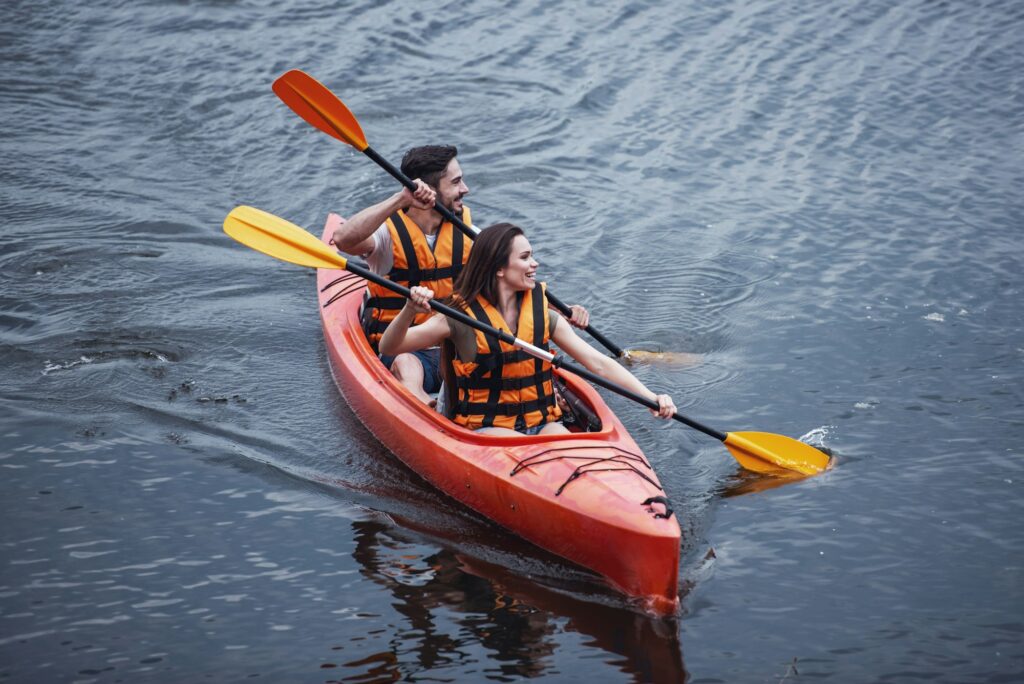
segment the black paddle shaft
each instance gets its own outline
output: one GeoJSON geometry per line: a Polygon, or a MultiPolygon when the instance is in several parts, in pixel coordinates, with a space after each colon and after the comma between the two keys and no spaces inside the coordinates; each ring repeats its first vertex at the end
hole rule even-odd
{"type": "MultiPolygon", "coordinates": [[[[415,183],[372,148],[368,145],[363,152],[413,193],[416,189],[415,183]]],[[[476,236],[475,232],[439,201],[435,201],[434,209],[460,230],[472,241],[476,236]]],[[[584,330],[604,346],[616,357],[621,357],[625,354],[622,349],[609,340],[589,324],[584,330]]],[[[571,308],[548,291],[547,296],[552,304],[566,316],[571,317],[572,313],[571,308]]]]}
{"type": "MultiPolygon", "coordinates": [[[[557,368],[562,368],[606,389],[643,405],[655,411],[659,410],[659,404],[633,392],[586,369],[564,361],[562,357],[538,350],[551,356],[550,363],[557,368]]],[[[428,303],[433,310],[482,332],[486,335],[514,346],[520,341],[510,334],[488,325],[462,312],[431,299],[428,303]]],[[[369,281],[391,290],[408,299],[411,295],[410,289],[396,283],[348,260],[345,269],[369,281]]],[[[727,435],[702,424],[677,412],[671,417],[675,420],[724,442],[727,435]]],[[[524,349],[527,353],[531,353],[530,349],[524,349]]]]}

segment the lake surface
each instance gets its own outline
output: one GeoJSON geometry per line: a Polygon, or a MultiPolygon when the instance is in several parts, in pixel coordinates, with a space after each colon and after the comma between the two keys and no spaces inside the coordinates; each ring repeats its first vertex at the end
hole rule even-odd
{"type": "Polygon", "coordinates": [[[1024,453],[1024,164],[1024,5],[1012,2],[509,2],[37,2],[0,4],[0,110],[5,124],[0,152],[0,483],[0,682],[360,681],[835,682],[1014,682],[1024,680],[1024,453]],[[375,149],[396,164],[410,145],[457,144],[477,225],[510,219],[528,229],[546,278],[565,301],[586,303],[597,328],[623,346],[699,354],[696,366],[639,363],[632,368],[651,387],[671,392],[683,412],[722,431],[763,430],[803,438],[833,450],[837,466],[822,476],[773,488],[743,475],[719,443],[616,398],[608,399],[658,470],[682,524],[682,610],[674,620],[648,619],[589,574],[517,539],[434,491],[378,444],[348,409],[332,382],[318,320],[313,272],[265,258],[225,237],[220,223],[238,203],[258,206],[319,232],[328,211],[353,212],[395,192],[395,182],[366,158],[299,120],[270,91],[272,80],[291,67],[308,70],[350,105],[375,149]]]}

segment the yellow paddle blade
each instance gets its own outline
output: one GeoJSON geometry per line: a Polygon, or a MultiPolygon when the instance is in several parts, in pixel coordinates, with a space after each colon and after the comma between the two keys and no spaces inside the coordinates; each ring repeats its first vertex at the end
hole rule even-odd
{"type": "Polygon", "coordinates": [[[822,472],[828,468],[831,460],[828,455],[814,447],[794,439],[781,435],[762,432],[736,432],[727,434],[724,444],[740,464],[746,469],[757,472],[774,474],[783,471],[793,471],[806,475],[814,475],[822,472]]]}
{"type": "Polygon", "coordinates": [[[314,236],[292,223],[262,210],[247,206],[239,206],[232,210],[224,220],[224,231],[235,240],[251,248],[278,259],[306,267],[333,269],[344,269],[347,263],[346,259],[338,254],[314,236]]]}
{"type": "Polygon", "coordinates": [[[369,145],[357,120],[347,107],[325,86],[301,70],[291,70],[279,77],[273,84],[272,88],[279,98],[304,120],[327,134],[351,145],[360,151],[364,151],[369,145]]]}

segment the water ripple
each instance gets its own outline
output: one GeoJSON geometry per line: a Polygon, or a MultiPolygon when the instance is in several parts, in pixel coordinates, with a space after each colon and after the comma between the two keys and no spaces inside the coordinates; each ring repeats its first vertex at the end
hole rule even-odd
{"type": "Polygon", "coordinates": [[[4,472],[4,661],[7,678],[197,681],[216,671],[280,681],[354,677],[481,679],[572,676],[594,679],[747,681],[800,676],[858,681],[915,677],[954,681],[1013,678],[1010,648],[1023,627],[1005,608],[1020,598],[1014,573],[1021,550],[1018,439],[1024,402],[1020,248],[1024,8],[1012,3],[688,2],[677,7],[644,0],[575,6],[529,0],[421,7],[396,0],[383,3],[5,3],[0,10],[4,143],[0,156],[0,358],[0,465],[4,472]],[[272,80],[289,68],[305,68],[343,98],[378,151],[395,163],[412,144],[458,144],[478,225],[510,219],[526,227],[552,290],[591,309],[596,327],[622,346],[696,353],[693,365],[635,363],[630,369],[715,428],[772,430],[836,450],[838,466],[821,477],[773,486],[741,472],[723,446],[690,429],[656,422],[626,400],[608,399],[657,468],[683,527],[684,625],[646,620],[588,574],[519,542],[423,483],[376,442],[334,389],[313,299],[313,273],[256,255],[224,237],[220,221],[235,204],[257,204],[316,231],[328,210],[350,213],[388,197],[398,186],[368,159],[299,120],[269,91],[272,80]],[[821,617],[837,602],[850,607],[842,623],[822,632],[821,617]]]}

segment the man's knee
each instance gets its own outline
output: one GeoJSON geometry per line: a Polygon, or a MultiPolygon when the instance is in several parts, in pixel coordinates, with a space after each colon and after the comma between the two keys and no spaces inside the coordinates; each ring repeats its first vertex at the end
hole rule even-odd
{"type": "Polygon", "coordinates": [[[391,369],[396,378],[403,382],[413,380],[417,380],[421,382],[423,377],[423,368],[421,363],[415,355],[404,353],[397,356],[392,363],[391,369]]]}

